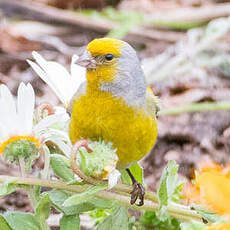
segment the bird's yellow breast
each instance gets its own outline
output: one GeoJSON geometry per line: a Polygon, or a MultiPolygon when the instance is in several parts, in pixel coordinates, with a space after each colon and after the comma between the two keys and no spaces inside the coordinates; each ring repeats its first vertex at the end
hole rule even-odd
{"type": "Polygon", "coordinates": [[[156,119],[142,109],[143,108],[130,107],[120,98],[113,97],[111,93],[93,89],[95,90],[87,90],[85,95],[78,96],[73,103],[72,116],[69,128],[70,140],[74,143],[82,138],[94,140],[102,139],[109,142],[113,142],[113,147],[117,149],[117,154],[119,159],[118,166],[119,168],[123,168],[143,158],[151,149],[156,141],[157,131],[156,119]]]}

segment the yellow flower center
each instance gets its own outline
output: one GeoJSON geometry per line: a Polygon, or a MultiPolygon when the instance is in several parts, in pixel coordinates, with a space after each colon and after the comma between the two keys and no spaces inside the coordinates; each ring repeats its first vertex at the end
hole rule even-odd
{"type": "Polygon", "coordinates": [[[21,140],[25,140],[29,141],[34,142],[34,143],[37,148],[40,144],[40,141],[36,138],[32,136],[14,136],[10,138],[3,142],[0,146],[0,153],[1,155],[4,151],[7,145],[15,141],[21,140]]]}

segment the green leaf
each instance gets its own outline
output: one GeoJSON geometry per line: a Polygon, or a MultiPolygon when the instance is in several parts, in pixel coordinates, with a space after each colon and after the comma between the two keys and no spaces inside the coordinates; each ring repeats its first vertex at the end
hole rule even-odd
{"type": "Polygon", "coordinates": [[[67,183],[69,185],[83,185],[86,183],[83,181],[79,181],[79,179],[76,179],[76,178],[72,180],[67,183]]]}
{"type": "MultiPolygon", "coordinates": [[[[143,174],[143,170],[142,165],[141,167],[139,163],[136,163],[134,164],[129,168],[131,172],[135,178],[139,183],[144,184],[143,174]]],[[[132,183],[132,182],[128,174],[125,169],[123,170],[121,170],[121,179],[123,183],[131,185],[132,183]]]]}
{"type": "Polygon", "coordinates": [[[58,154],[52,154],[50,157],[50,163],[53,170],[55,174],[61,178],[66,181],[70,181],[74,180],[75,177],[73,172],[70,168],[70,164],[68,159],[62,155],[58,154]]]}
{"type": "Polygon", "coordinates": [[[114,209],[113,213],[107,217],[97,226],[97,230],[116,230],[120,229],[125,230],[129,230],[129,226],[128,215],[127,208],[123,207],[119,207],[115,209],[114,209]]]}
{"type": "Polygon", "coordinates": [[[60,223],[60,230],[80,230],[80,220],[79,215],[75,215],[67,216],[65,215],[61,218],[60,223]]]}
{"type": "Polygon", "coordinates": [[[50,214],[50,210],[51,202],[48,194],[44,193],[42,197],[37,205],[36,209],[35,210],[35,216],[40,223],[43,230],[49,230],[48,226],[46,222],[46,220],[49,216],[50,214]]]}
{"type": "Polygon", "coordinates": [[[181,188],[182,190],[182,183],[178,178],[177,172],[178,170],[178,166],[175,161],[169,161],[167,165],[164,169],[161,177],[160,184],[158,188],[157,195],[160,206],[159,209],[159,218],[163,221],[167,219],[168,217],[167,207],[171,201],[174,201],[179,199],[181,188]]]}
{"type": "Polygon", "coordinates": [[[0,187],[0,197],[10,194],[15,191],[16,187],[17,187],[16,184],[13,183],[17,180],[13,179],[15,180],[9,180],[3,183],[0,187]]]}
{"type": "Polygon", "coordinates": [[[102,209],[107,209],[111,208],[116,205],[117,205],[117,202],[115,201],[101,199],[101,198],[100,198],[95,197],[91,198],[88,202],[92,204],[97,208],[102,209]]]}
{"type": "MultiPolygon", "coordinates": [[[[36,201],[39,201],[40,200],[41,188],[40,186],[34,186],[34,194],[36,201]]],[[[38,177],[39,179],[41,178],[39,177],[38,177]]]]}
{"type": "Polygon", "coordinates": [[[1,230],[12,230],[12,227],[11,229],[7,222],[4,218],[4,217],[0,215],[0,224],[1,230]]]}
{"type": "Polygon", "coordinates": [[[95,226],[96,226],[104,220],[107,216],[111,214],[113,210],[111,209],[96,209],[92,211],[91,210],[90,215],[91,219],[95,222],[95,226]]]}
{"type": "Polygon", "coordinates": [[[101,185],[99,186],[93,186],[86,190],[85,192],[81,193],[75,194],[66,200],[63,205],[67,207],[70,206],[74,205],[78,205],[79,204],[83,202],[81,201],[86,201],[90,200],[93,196],[93,195],[99,191],[104,190],[107,188],[107,185],[101,185]]]}
{"type": "Polygon", "coordinates": [[[60,190],[55,190],[55,189],[49,192],[48,192],[50,200],[51,200],[53,205],[60,211],[64,213],[66,215],[74,215],[76,214],[85,212],[90,211],[95,209],[95,206],[91,203],[82,201],[82,203],[78,205],[75,205],[68,207],[63,206],[63,204],[70,196],[71,198],[72,193],[66,191],[60,190]]]}
{"type": "Polygon", "coordinates": [[[173,218],[168,218],[167,220],[163,221],[160,220],[156,213],[157,212],[151,211],[145,211],[140,217],[139,222],[144,229],[150,229],[167,230],[180,230],[180,225],[179,221],[173,218]],[[146,228],[144,227],[147,226],[146,228]]]}
{"type": "Polygon", "coordinates": [[[51,202],[48,194],[45,194],[40,200],[35,210],[35,217],[41,220],[45,220],[49,217],[50,213],[50,204],[51,202]]]}
{"type": "Polygon", "coordinates": [[[33,215],[28,213],[14,212],[8,212],[4,214],[4,217],[7,222],[12,229],[13,230],[42,230],[42,229],[39,223],[33,215]]]}
{"type": "Polygon", "coordinates": [[[129,220],[129,226],[128,224],[129,230],[133,230],[134,225],[136,221],[136,220],[135,216],[132,216],[129,220]]]}
{"type": "Polygon", "coordinates": [[[193,221],[190,223],[182,223],[180,224],[181,230],[204,230],[209,228],[205,226],[206,225],[200,222],[193,221]]]}
{"type": "Polygon", "coordinates": [[[121,39],[134,27],[144,22],[144,19],[142,14],[134,11],[126,11],[128,10],[123,11],[117,10],[111,7],[106,7],[100,12],[93,10],[87,10],[81,11],[81,15],[82,13],[84,14],[93,18],[91,19],[97,19],[104,18],[108,20],[113,21],[119,24],[119,26],[109,32],[108,37],[112,37],[114,38],[121,39]]]}
{"type": "Polygon", "coordinates": [[[192,207],[195,208],[195,209],[197,212],[199,214],[206,220],[209,222],[213,222],[212,223],[224,221],[227,220],[223,217],[222,217],[219,215],[215,213],[211,212],[207,210],[205,210],[205,208],[200,205],[194,204],[192,204],[192,207]]]}

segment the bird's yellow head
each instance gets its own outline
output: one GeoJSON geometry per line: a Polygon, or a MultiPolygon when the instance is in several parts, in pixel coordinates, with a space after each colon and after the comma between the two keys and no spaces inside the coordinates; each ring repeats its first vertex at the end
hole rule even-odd
{"type": "Polygon", "coordinates": [[[95,39],[89,43],[86,49],[90,52],[91,55],[95,57],[100,56],[104,56],[105,60],[107,54],[111,54],[115,57],[117,58],[120,57],[121,53],[121,48],[124,44],[124,42],[120,40],[108,38],[102,38],[100,39],[95,39]]]}
{"type": "Polygon", "coordinates": [[[118,59],[121,55],[121,49],[123,45],[124,47],[124,42],[120,41],[121,40],[107,38],[103,38],[101,39],[96,39],[89,43],[85,51],[82,56],[78,59],[77,64],[78,64],[87,68],[87,80],[90,82],[112,82],[114,79],[117,72],[118,59]]]}
{"type": "Polygon", "coordinates": [[[87,83],[92,86],[96,87],[103,91],[111,92],[113,95],[124,98],[128,97],[130,101],[145,95],[146,86],[145,79],[139,60],[135,51],[129,44],[123,41],[117,39],[107,38],[100,38],[92,41],[87,45],[86,49],[76,62],[76,64],[80,65],[87,68],[87,83]]]}

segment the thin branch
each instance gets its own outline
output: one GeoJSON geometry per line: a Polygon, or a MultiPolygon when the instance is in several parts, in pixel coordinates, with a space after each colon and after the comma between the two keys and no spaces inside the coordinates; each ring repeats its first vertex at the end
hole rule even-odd
{"type": "Polygon", "coordinates": [[[226,110],[230,110],[230,101],[219,101],[221,102],[205,103],[207,102],[201,103],[194,103],[186,106],[176,107],[165,109],[164,109],[158,113],[159,116],[164,115],[176,115],[187,112],[193,112],[210,111],[226,110]]]}
{"type": "MultiPolygon", "coordinates": [[[[67,183],[58,181],[32,178],[12,177],[10,176],[0,176],[0,184],[10,180],[16,184],[23,185],[35,185],[43,187],[47,187],[65,190],[77,193],[81,193],[88,189],[91,185],[86,184],[84,185],[68,185],[67,183]]],[[[147,191],[145,199],[145,204],[141,207],[134,205],[130,205],[130,194],[123,192],[123,196],[114,191],[100,191],[94,195],[99,198],[111,200],[119,202],[121,204],[133,209],[140,210],[145,210],[154,211],[158,210],[159,206],[160,205],[153,201],[151,201],[156,198],[151,197],[151,193],[147,191]],[[147,201],[146,197],[153,198],[148,200],[147,201]]],[[[182,205],[177,205],[179,204],[173,205],[173,204],[168,207],[169,214],[173,217],[177,218],[183,221],[187,221],[194,220],[202,222],[202,217],[194,211],[189,209],[189,207],[182,205]]],[[[117,191],[119,186],[116,186],[117,191]]]]}
{"type": "MultiPolygon", "coordinates": [[[[92,31],[97,33],[103,36],[107,34],[111,30],[113,30],[120,27],[120,24],[103,18],[93,18],[89,16],[84,15],[80,13],[74,13],[69,10],[63,10],[53,7],[29,1],[22,1],[14,0],[16,1],[0,0],[0,8],[9,15],[15,17],[15,15],[19,16],[20,18],[39,21],[51,24],[62,25],[69,27],[72,31],[75,30],[80,31],[78,30],[92,31]]],[[[152,41],[159,40],[169,42],[175,42],[179,40],[184,38],[184,33],[180,32],[155,30],[152,28],[149,29],[143,26],[139,26],[134,28],[128,33],[127,40],[137,41],[152,41]]]]}

